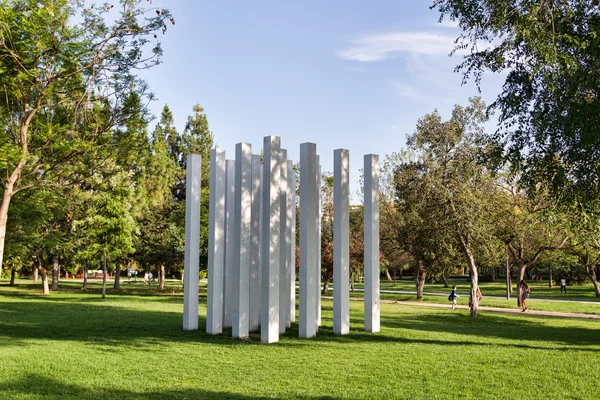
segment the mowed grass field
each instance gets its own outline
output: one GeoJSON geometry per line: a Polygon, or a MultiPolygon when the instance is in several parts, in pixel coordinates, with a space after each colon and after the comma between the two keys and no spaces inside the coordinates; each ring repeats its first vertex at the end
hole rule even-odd
{"type": "Polygon", "coordinates": [[[381,332],[376,334],[363,333],[362,302],[351,302],[351,334],[338,338],[332,334],[332,302],[323,299],[323,324],[317,337],[309,340],[299,338],[296,324],[275,344],[263,345],[257,333],[244,341],[231,339],[229,329],[222,335],[212,336],[204,333],[205,299],[201,297],[199,331],[182,331],[182,296],[176,283],[162,293],[142,284],[125,284],[119,293],[109,290],[106,300],[100,299],[98,283],[92,283],[88,293],[79,292],[77,283],[61,283],[62,289],[44,297],[27,279],[12,287],[0,284],[0,399],[279,399],[566,399],[598,399],[597,382],[600,372],[600,320],[593,320],[541,317],[523,314],[482,313],[477,319],[469,317],[466,311],[392,304],[381,304],[381,332]]]}

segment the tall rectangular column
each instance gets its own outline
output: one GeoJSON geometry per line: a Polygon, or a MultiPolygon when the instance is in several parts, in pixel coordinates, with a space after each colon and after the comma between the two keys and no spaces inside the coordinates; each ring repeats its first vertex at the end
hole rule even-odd
{"type": "Polygon", "coordinates": [[[299,319],[299,336],[303,338],[315,337],[317,330],[317,295],[318,291],[317,280],[317,254],[318,206],[317,169],[316,143],[302,143],[300,147],[300,289],[299,298],[300,302],[299,319]]]}
{"type": "Polygon", "coordinates": [[[260,248],[260,202],[261,198],[260,194],[261,182],[261,155],[252,155],[252,192],[251,215],[250,265],[250,307],[249,330],[254,331],[258,329],[260,321],[261,291],[261,287],[260,283],[261,279],[260,248]]]}
{"type": "Polygon", "coordinates": [[[232,327],[233,275],[234,261],[235,257],[234,246],[235,218],[234,219],[235,191],[235,160],[226,160],[226,196],[225,201],[226,209],[225,222],[226,220],[225,241],[225,265],[223,286],[224,290],[223,321],[223,327],[232,327]]]}
{"type": "Polygon", "coordinates": [[[280,252],[280,178],[281,174],[280,151],[280,138],[275,136],[264,137],[264,155],[262,196],[263,200],[261,254],[261,260],[263,265],[262,288],[261,333],[261,342],[266,343],[279,342],[279,274],[280,252]]]}
{"type": "Polygon", "coordinates": [[[200,205],[201,183],[201,155],[190,154],[187,158],[186,185],[185,240],[184,267],[184,295],[183,330],[198,330],[198,325],[199,262],[200,244],[200,205]]]}
{"type": "Polygon", "coordinates": [[[289,285],[287,269],[288,261],[287,251],[288,249],[287,241],[288,237],[286,233],[288,220],[287,217],[288,208],[287,203],[287,150],[280,148],[280,164],[281,168],[280,173],[280,260],[279,264],[280,268],[279,273],[279,307],[280,311],[279,316],[279,333],[284,335],[286,327],[289,323],[289,285]]]}
{"type": "Polygon", "coordinates": [[[210,334],[222,334],[223,320],[223,284],[225,252],[225,187],[226,183],[225,156],[225,151],[221,149],[212,149],[210,155],[210,183],[209,206],[209,229],[208,252],[208,282],[206,331],[210,334]]]}
{"type": "Polygon", "coordinates": [[[368,332],[380,332],[380,293],[379,244],[379,159],[378,155],[369,154],[364,156],[364,273],[365,277],[364,296],[364,329],[368,332]]]}
{"type": "Polygon", "coordinates": [[[246,143],[237,143],[236,147],[235,170],[235,194],[234,217],[235,221],[234,242],[234,260],[232,294],[232,337],[244,339],[249,337],[249,328],[250,296],[249,292],[250,286],[250,251],[252,184],[252,174],[251,145],[246,143]]]}
{"type": "Polygon", "coordinates": [[[288,274],[287,279],[289,287],[289,299],[288,303],[289,307],[289,319],[287,327],[291,327],[291,323],[295,321],[295,313],[296,291],[295,283],[296,277],[295,273],[296,249],[296,174],[293,168],[293,161],[289,160],[287,162],[287,177],[288,181],[287,190],[288,208],[287,217],[286,244],[288,247],[287,253],[288,257],[287,264],[287,270],[288,274]]]}
{"type": "Polygon", "coordinates": [[[317,290],[316,294],[317,298],[317,327],[321,326],[321,299],[322,277],[322,201],[322,175],[319,155],[318,154],[316,160],[317,182],[317,197],[318,205],[317,236],[316,234],[317,242],[317,290]]]}
{"type": "Polygon", "coordinates": [[[333,274],[334,280],[334,320],[333,327],[335,335],[345,335],[349,333],[349,151],[344,149],[338,149],[334,151],[334,270],[333,274]]]}

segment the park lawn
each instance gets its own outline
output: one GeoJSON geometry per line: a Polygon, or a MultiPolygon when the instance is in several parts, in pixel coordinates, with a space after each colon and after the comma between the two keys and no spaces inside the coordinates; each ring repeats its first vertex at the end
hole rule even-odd
{"type": "Polygon", "coordinates": [[[467,312],[396,304],[381,304],[381,333],[371,334],[362,332],[362,302],[351,302],[351,333],[343,338],[332,335],[332,301],[323,300],[323,324],[317,337],[309,340],[297,338],[297,324],[275,344],[263,345],[256,333],[244,341],[230,339],[230,329],[223,335],[211,336],[204,333],[205,306],[201,297],[199,331],[182,332],[182,297],[174,290],[157,293],[146,286],[133,284],[116,294],[110,290],[105,301],[99,298],[98,284],[93,283],[87,294],[60,283],[65,288],[43,297],[27,283],[14,288],[0,284],[0,399],[256,399],[279,398],[328,399],[371,399],[375,398],[440,399],[454,398],[475,399],[528,399],[597,398],[596,381],[600,373],[598,333],[600,321],[485,313],[476,319],[467,316],[467,312]]]}

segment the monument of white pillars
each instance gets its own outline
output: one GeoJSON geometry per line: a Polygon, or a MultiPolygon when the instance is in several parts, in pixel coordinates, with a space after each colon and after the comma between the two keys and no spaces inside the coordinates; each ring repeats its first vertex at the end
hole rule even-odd
{"type": "Polygon", "coordinates": [[[349,333],[349,151],[344,149],[338,149],[334,151],[334,270],[333,274],[334,280],[334,295],[333,326],[334,334],[339,335],[345,335],[349,333]]]}
{"type": "Polygon", "coordinates": [[[287,269],[287,264],[288,258],[287,253],[288,247],[287,243],[288,235],[286,234],[288,223],[287,215],[288,211],[287,194],[287,187],[288,183],[287,178],[287,150],[280,148],[280,239],[279,281],[279,333],[284,334],[289,322],[289,285],[287,269]]]}
{"type": "Polygon", "coordinates": [[[185,243],[184,266],[184,297],[183,330],[198,330],[199,259],[200,245],[200,207],[201,185],[201,155],[188,155],[187,160],[186,185],[185,243]]]}
{"type": "MultiPolygon", "coordinates": [[[[235,160],[226,160],[224,150],[211,150],[210,202],[209,207],[209,258],[206,332],[210,334],[219,334],[227,327],[232,327],[232,337],[247,338],[250,332],[260,327],[262,343],[279,342],[279,336],[295,321],[296,203],[296,174],[285,150],[281,149],[279,136],[264,137],[264,164],[260,156],[251,154],[251,144],[237,143],[235,160]]],[[[299,336],[305,338],[315,337],[320,323],[321,275],[321,169],[315,143],[303,143],[300,147],[300,255],[299,336]]],[[[349,332],[349,150],[338,149],[334,154],[334,333],[341,336],[349,332]]],[[[379,177],[378,155],[366,155],[364,168],[365,262],[365,331],[376,332],[380,331],[379,266],[379,177]]],[[[198,302],[201,158],[190,154],[187,162],[185,280],[183,329],[193,330],[198,328],[198,302]]]]}
{"type": "Polygon", "coordinates": [[[260,238],[260,212],[261,198],[260,194],[261,182],[261,159],[260,155],[252,155],[252,193],[251,214],[250,267],[250,277],[249,281],[250,289],[250,298],[249,302],[250,306],[249,330],[254,331],[258,329],[260,321],[261,289],[260,238]]]}
{"type": "Polygon", "coordinates": [[[223,321],[223,295],[225,240],[225,183],[226,179],[225,162],[225,151],[221,149],[212,149],[210,159],[210,183],[209,206],[209,229],[208,252],[208,277],[207,314],[206,331],[210,334],[218,334],[222,333],[223,321]]]}
{"type": "Polygon", "coordinates": [[[252,175],[251,145],[246,143],[238,143],[236,147],[235,170],[235,177],[236,183],[234,213],[234,254],[232,292],[232,337],[243,339],[249,337],[249,310],[250,296],[249,292],[250,270],[251,211],[252,175]]]}
{"type": "Polygon", "coordinates": [[[303,338],[315,337],[317,330],[317,295],[318,291],[317,280],[318,275],[317,268],[317,244],[318,220],[319,216],[318,207],[317,167],[316,144],[312,143],[301,143],[300,148],[300,289],[299,298],[300,302],[299,319],[299,336],[303,338]]]}
{"type": "Polygon", "coordinates": [[[279,338],[279,286],[280,240],[280,195],[281,173],[280,150],[280,138],[276,136],[269,136],[264,138],[263,154],[264,158],[262,188],[262,204],[263,208],[262,217],[261,257],[262,265],[261,342],[266,343],[278,342],[279,338]]]}
{"type": "Polygon", "coordinates": [[[226,206],[225,223],[226,228],[225,231],[225,265],[223,286],[224,288],[223,323],[223,327],[232,327],[232,300],[234,258],[234,239],[235,221],[234,217],[235,207],[235,160],[226,160],[226,187],[225,208],[226,206]]]}
{"type": "Polygon", "coordinates": [[[289,306],[288,317],[286,320],[286,327],[291,327],[291,322],[295,322],[295,304],[296,298],[295,294],[296,290],[295,284],[296,236],[296,174],[293,168],[293,161],[289,160],[287,162],[287,203],[288,205],[286,217],[287,216],[286,244],[287,248],[286,252],[288,257],[286,264],[287,272],[286,279],[288,283],[288,288],[287,292],[289,296],[288,305],[289,306]]]}
{"type": "Polygon", "coordinates": [[[369,154],[364,156],[364,274],[365,278],[364,291],[364,329],[368,332],[380,332],[380,283],[379,276],[380,272],[379,267],[379,159],[378,155],[369,154]]]}

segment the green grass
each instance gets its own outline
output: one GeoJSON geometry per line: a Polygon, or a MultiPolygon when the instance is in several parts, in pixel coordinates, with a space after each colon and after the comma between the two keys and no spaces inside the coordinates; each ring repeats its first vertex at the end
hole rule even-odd
{"type": "Polygon", "coordinates": [[[263,345],[256,333],[247,341],[231,340],[229,329],[223,335],[211,336],[204,333],[205,305],[201,297],[199,331],[182,332],[182,298],[175,283],[163,293],[156,293],[146,285],[130,284],[117,294],[110,290],[105,300],[99,299],[99,284],[93,283],[88,294],[73,289],[80,285],[62,282],[60,291],[44,297],[27,281],[13,288],[0,284],[0,399],[256,399],[279,398],[328,399],[449,399],[528,399],[597,398],[596,381],[600,373],[599,321],[485,313],[476,319],[468,317],[467,312],[393,304],[382,304],[381,332],[376,334],[363,333],[361,302],[351,302],[351,335],[336,338],[332,332],[332,302],[323,300],[323,324],[317,337],[310,340],[298,339],[297,324],[275,344],[263,345]]]}

